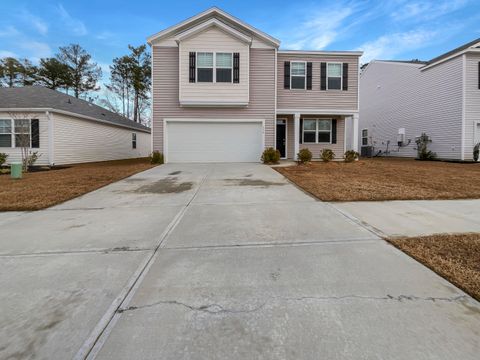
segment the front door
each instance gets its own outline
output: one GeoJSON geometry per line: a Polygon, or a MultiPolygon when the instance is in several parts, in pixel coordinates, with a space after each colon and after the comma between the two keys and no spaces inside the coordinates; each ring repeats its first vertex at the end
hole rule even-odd
{"type": "Polygon", "coordinates": [[[281,158],[286,158],[286,121],[282,119],[282,120],[278,119],[277,121],[276,128],[276,147],[278,151],[279,149],[281,156],[281,158]]]}

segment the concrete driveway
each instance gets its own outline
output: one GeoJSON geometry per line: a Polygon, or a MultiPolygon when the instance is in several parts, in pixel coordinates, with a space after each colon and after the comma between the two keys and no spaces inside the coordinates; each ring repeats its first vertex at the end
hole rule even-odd
{"type": "Polygon", "coordinates": [[[330,205],[316,201],[299,190],[270,168],[257,164],[169,165],[147,171],[51,209],[34,213],[0,214],[0,358],[23,359],[35,358],[168,359],[477,359],[480,352],[480,305],[454,286],[378,238],[371,232],[330,205]]]}

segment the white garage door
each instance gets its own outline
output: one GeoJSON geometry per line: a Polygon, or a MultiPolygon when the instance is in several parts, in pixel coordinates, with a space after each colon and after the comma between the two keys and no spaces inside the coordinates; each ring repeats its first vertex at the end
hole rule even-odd
{"type": "Polygon", "coordinates": [[[199,120],[199,121],[184,122],[167,121],[166,131],[167,161],[170,162],[259,162],[263,148],[263,127],[262,122],[239,122],[231,121],[219,122],[199,120]]]}

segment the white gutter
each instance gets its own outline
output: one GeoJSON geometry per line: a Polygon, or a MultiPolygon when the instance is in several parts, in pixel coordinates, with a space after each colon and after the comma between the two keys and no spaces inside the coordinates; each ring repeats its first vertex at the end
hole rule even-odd
{"type": "Polygon", "coordinates": [[[11,112],[49,112],[61,114],[80,118],[113,126],[131,129],[132,130],[139,131],[147,133],[151,133],[151,130],[142,129],[121,124],[117,124],[115,123],[84,115],[68,111],[61,110],[52,108],[0,108],[0,111],[11,112]]]}

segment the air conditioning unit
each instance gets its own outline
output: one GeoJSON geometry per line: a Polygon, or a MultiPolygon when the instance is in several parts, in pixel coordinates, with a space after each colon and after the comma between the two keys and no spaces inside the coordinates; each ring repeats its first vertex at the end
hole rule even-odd
{"type": "Polygon", "coordinates": [[[401,145],[402,147],[405,142],[405,128],[399,128],[398,130],[397,141],[399,148],[401,145]]]}
{"type": "Polygon", "coordinates": [[[367,157],[369,158],[373,156],[373,146],[362,146],[361,149],[361,157],[367,157]]]}

